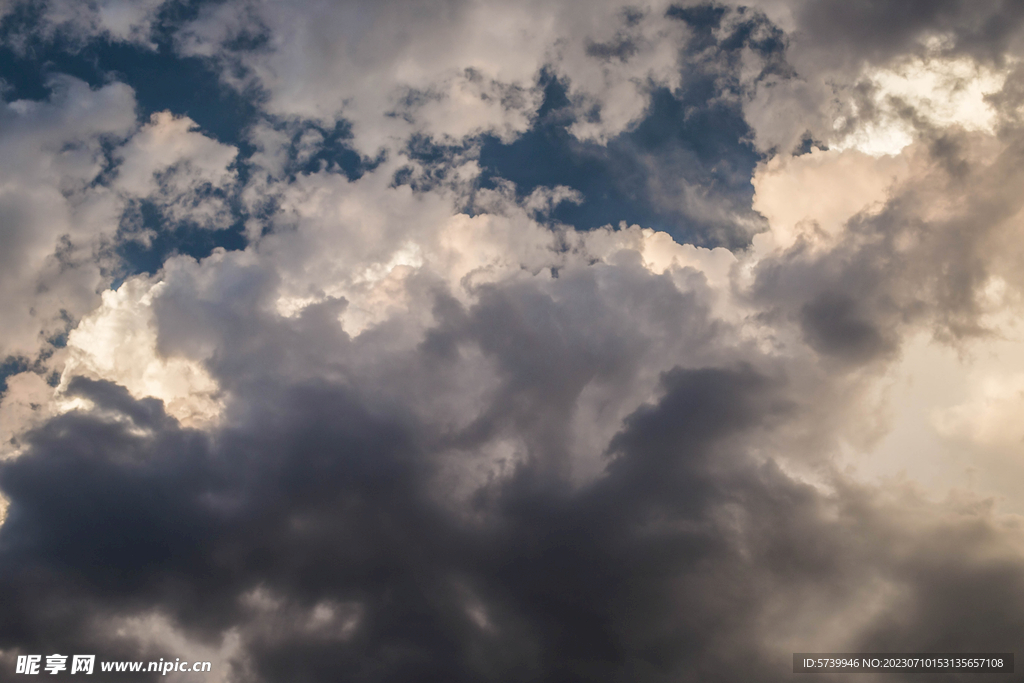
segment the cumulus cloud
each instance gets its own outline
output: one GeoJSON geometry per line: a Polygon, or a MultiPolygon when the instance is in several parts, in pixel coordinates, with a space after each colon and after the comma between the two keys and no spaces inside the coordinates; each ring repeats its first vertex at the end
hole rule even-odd
{"type": "Polygon", "coordinates": [[[51,96],[46,102],[19,100],[2,103],[3,129],[0,138],[5,162],[0,173],[0,211],[3,215],[0,255],[0,310],[5,322],[0,337],[0,356],[19,355],[34,359],[42,338],[64,333],[65,323],[94,308],[98,300],[104,262],[96,259],[101,248],[98,239],[115,228],[119,213],[117,200],[108,190],[92,187],[106,165],[103,140],[128,137],[135,125],[133,90],[118,82],[93,90],[83,82],[69,77],[56,77],[51,82],[51,96]]]}
{"type": "MultiPolygon", "coordinates": [[[[701,680],[713,671],[783,679],[792,647],[942,649],[976,646],[1012,650],[1020,597],[1019,531],[978,502],[939,506],[919,500],[912,491],[875,492],[835,479],[827,493],[784,473],[754,450],[800,410],[782,381],[741,366],[672,370],[661,377],[659,397],[628,415],[609,447],[603,476],[575,488],[562,475],[559,426],[546,420],[572,397],[572,385],[553,395],[527,367],[505,380],[516,392],[542,391],[499,420],[531,440],[517,465],[477,483],[468,509],[451,509],[444,436],[432,425],[322,379],[276,387],[261,383],[262,394],[231,429],[210,437],[176,427],[154,401],[136,402],[113,384],[79,380],[70,387],[101,411],[66,413],[31,435],[31,451],[3,469],[3,483],[14,509],[4,528],[6,560],[35,570],[33,574],[7,573],[5,623],[35,623],[29,650],[55,638],[70,645],[167,656],[176,640],[164,638],[141,650],[94,616],[90,605],[125,610],[140,602],[182,631],[179,641],[210,642],[230,653],[234,641],[246,653],[232,664],[249,680],[410,675],[414,671],[468,680],[557,675],[577,679],[701,680]],[[84,577],[88,591],[63,581],[69,575],[84,577]],[[59,624],[45,618],[53,609],[65,616],[59,624]],[[951,617],[955,633],[934,625],[951,617]]],[[[505,326],[510,342],[490,351],[514,362],[524,355],[513,347],[538,331],[505,326]]],[[[469,316],[494,321],[486,302],[469,316]]],[[[576,376],[588,366],[586,357],[561,375],[576,376]]]]}
{"type": "Polygon", "coordinates": [[[687,681],[789,678],[793,651],[1012,651],[1024,631],[1024,554],[1016,464],[1024,357],[1017,329],[1021,302],[1021,137],[1014,14],[1002,3],[839,4],[811,0],[740,7],[711,4],[517,4],[211,3],[161,21],[166,59],[201,58],[258,111],[234,146],[211,138],[174,106],[137,122],[132,88],[115,80],[98,88],[61,76],[48,99],[5,102],[4,241],[7,384],[0,405],[4,518],[0,532],[0,668],[26,653],[95,652],[104,660],[209,659],[215,680],[687,681]],[[245,230],[243,242],[190,257],[182,236],[152,269],[134,268],[123,244],[172,239],[185,224],[206,235],[245,230]],[[668,225],[622,219],[627,195],[668,225]],[[571,210],[597,212],[601,222],[573,225],[571,210]]]}
{"type": "Polygon", "coordinates": [[[187,220],[207,229],[223,229],[228,227],[234,218],[227,204],[226,192],[237,179],[230,167],[238,150],[215,141],[198,132],[196,124],[186,117],[176,117],[166,111],[154,114],[148,124],[144,126],[124,145],[116,151],[117,177],[112,186],[132,199],[150,201],[159,208],[167,222],[175,223],[187,220]]]}
{"type": "MultiPolygon", "coordinates": [[[[128,374],[141,380],[148,372],[122,355],[125,350],[140,351],[131,332],[119,352],[108,346],[119,334],[96,335],[96,326],[82,319],[103,317],[101,303],[113,304],[105,290],[125,269],[118,252],[125,240],[146,241],[173,231],[176,221],[207,228],[222,228],[234,220],[227,205],[236,177],[230,167],[236,150],[197,133],[191,120],[162,112],[141,128],[136,123],[136,101],[133,89],[117,81],[96,88],[69,76],[54,75],[47,81],[48,97],[41,101],[22,99],[2,103],[5,124],[0,139],[5,162],[0,178],[0,213],[4,217],[0,240],[0,313],[5,321],[0,336],[0,356],[3,360],[3,413],[7,435],[2,449],[6,454],[21,426],[49,414],[47,394],[69,367],[127,368],[119,380],[130,384],[128,374]],[[165,218],[165,225],[148,226],[138,217],[142,201],[157,206],[165,218]]],[[[170,384],[190,383],[191,379],[170,379],[180,368],[164,372],[170,384]]]]}
{"type": "Polygon", "coordinates": [[[684,37],[680,25],[662,20],[665,4],[633,8],[612,3],[578,4],[461,2],[391,3],[386,8],[354,3],[313,2],[298,11],[280,4],[231,3],[209,7],[176,35],[183,54],[207,56],[238,67],[224,70],[226,78],[242,87],[258,86],[268,94],[267,111],[281,116],[332,120],[342,116],[353,123],[357,150],[372,155],[415,132],[457,139],[474,133],[491,132],[507,138],[525,131],[541,100],[534,81],[544,66],[554,63],[570,82],[573,104],[589,117],[575,123],[572,131],[582,138],[606,139],[638,120],[645,111],[647,93],[652,86],[679,86],[678,51],[684,37]],[[249,52],[231,50],[238,37],[263,36],[265,48],[249,52]]]}

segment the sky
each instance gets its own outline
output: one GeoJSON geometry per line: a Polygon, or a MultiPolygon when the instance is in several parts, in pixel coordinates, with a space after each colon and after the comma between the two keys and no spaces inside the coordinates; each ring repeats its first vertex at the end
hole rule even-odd
{"type": "MultiPolygon", "coordinates": [[[[98,661],[211,661],[211,672],[140,673],[131,680],[176,683],[833,681],[842,675],[792,673],[793,652],[1012,652],[1024,638],[1024,5],[1014,0],[752,0],[746,3],[590,0],[0,0],[0,681],[16,681],[19,656],[95,654],[98,661]]],[[[858,675],[860,680],[918,680],[914,674],[858,675]]],[[[950,672],[930,681],[976,680],[950,672]]]]}

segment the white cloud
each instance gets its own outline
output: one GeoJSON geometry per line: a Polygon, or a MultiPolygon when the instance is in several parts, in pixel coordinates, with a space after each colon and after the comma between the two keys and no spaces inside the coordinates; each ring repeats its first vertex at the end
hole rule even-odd
{"type": "Polygon", "coordinates": [[[275,115],[332,121],[341,116],[353,123],[355,149],[373,157],[379,148],[399,145],[413,132],[458,139],[478,132],[493,132],[507,139],[525,130],[541,99],[534,80],[548,63],[570,83],[570,96],[582,113],[600,106],[601,122],[581,120],[571,130],[583,139],[604,140],[634,123],[646,109],[649,85],[679,86],[678,51],[685,38],[680,22],[664,20],[665,2],[636,7],[629,22],[618,3],[503,3],[453,0],[426,5],[406,2],[372,5],[311,0],[299,8],[289,3],[232,3],[210,7],[178,34],[178,46],[184,54],[220,57],[225,62],[224,77],[244,87],[227,65],[239,61],[270,97],[266,108],[275,115]],[[235,56],[222,46],[238,35],[269,35],[265,49],[235,56]],[[623,46],[621,56],[602,58],[593,45],[623,46]]]}
{"type": "MultiPolygon", "coordinates": [[[[985,99],[1001,90],[1013,65],[1009,64],[1000,71],[977,64],[968,58],[944,59],[939,57],[921,58],[917,57],[888,67],[868,71],[862,76],[873,88],[871,99],[876,112],[866,125],[862,125],[847,133],[838,135],[830,145],[837,150],[854,149],[876,156],[897,154],[914,140],[916,129],[923,125],[939,127],[957,126],[969,131],[994,132],[997,112],[985,99]],[[908,106],[917,120],[910,119],[905,111],[908,106]]],[[[835,125],[841,132],[846,126],[846,119],[840,116],[835,125]]],[[[856,117],[859,112],[855,105],[850,113],[856,117]]]]}
{"type": "Polygon", "coordinates": [[[118,379],[140,395],[155,395],[168,401],[170,411],[187,422],[206,421],[216,414],[212,384],[200,369],[155,357],[153,333],[146,337],[145,316],[134,320],[127,312],[146,295],[132,280],[117,293],[105,291],[119,265],[110,249],[129,199],[143,197],[156,201],[171,219],[186,219],[207,227],[222,227],[228,219],[223,197],[200,193],[207,188],[224,189],[236,180],[229,167],[236,150],[194,132],[191,120],[160,113],[139,130],[136,126],[134,92],[126,85],[115,82],[94,90],[79,80],[61,75],[50,82],[52,93],[47,101],[19,100],[0,105],[0,155],[6,161],[0,169],[0,214],[4,227],[0,240],[0,358],[21,357],[34,366],[31,372],[13,378],[0,406],[4,428],[14,435],[53,411],[42,376],[52,371],[73,371],[118,379]],[[113,182],[103,180],[106,164],[104,145],[126,141],[112,154],[116,169],[113,182]],[[49,340],[60,344],[69,327],[75,327],[65,348],[55,351],[49,340]],[[142,327],[136,340],[134,326],[142,327]]]}
{"type": "Polygon", "coordinates": [[[230,167],[237,153],[235,148],[215,141],[197,132],[198,126],[187,117],[176,117],[167,111],[153,114],[148,124],[114,153],[118,160],[117,175],[111,186],[130,197],[149,199],[157,204],[170,221],[190,220],[205,228],[222,229],[229,227],[232,217],[225,198],[211,191],[228,189],[236,179],[236,173],[230,167]]]}
{"type": "Polygon", "coordinates": [[[217,421],[222,407],[216,383],[199,363],[180,357],[164,357],[159,353],[151,306],[154,296],[158,296],[163,285],[138,277],[127,280],[116,290],[104,291],[102,305],[83,319],[69,336],[60,390],[66,386],[71,377],[80,375],[113,381],[125,387],[137,398],[154,397],[164,401],[167,412],[187,426],[207,426],[217,421]]]}
{"type": "MultiPolygon", "coordinates": [[[[38,23],[33,30],[47,40],[59,36],[81,46],[92,39],[101,38],[116,41],[133,43],[146,49],[156,49],[151,33],[160,8],[165,4],[165,0],[94,0],[90,2],[79,2],[75,0],[45,0],[38,4],[41,11],[38,23]]],[[[15,35],[12,44],[17,47],[22,46],[25,36],[15,35]]],[[[0,6],[0,18],[4,13],[4,7],[0,6]]]]}
{"type": "Polygon", "coordinates": [[[769,219],[770,231],[755,238],[758,243],[768,240],[780,248],[789,248],[799,239],[828,242],[841,235],[848,220],[859,214],[869,215],[880,211],[899,184],[911,171],[911,160],[906,156],[876,158],[857,150],[847,151],[814,149],[811,153],[795,157],[779,155],[759,165],[752,180],[755,190],[753,208],[769,219]]]}
{"type": "Polygon", "coordinates": [[[127,137],[135,125],[133,92],[126,86],[117,82],[92,91],[84,82],[68,77],[58,77],[51,82],[52,94],[48,101],[17,101],[0,104],[0,155],[5,160],[0,171],[0,212],[4,228],[0,236],[0,317],[5,321],[0,334],[0,358],[12,353],[34,358],[42,340],[63,330],[62,310],[73,319],[92,309],[98,302],[97,290],[104,285],[97,258],[100,239],[115,232],[121,208],[118,197],[104,188],[90,185],[104,168],[100,136],[127,137]]]}

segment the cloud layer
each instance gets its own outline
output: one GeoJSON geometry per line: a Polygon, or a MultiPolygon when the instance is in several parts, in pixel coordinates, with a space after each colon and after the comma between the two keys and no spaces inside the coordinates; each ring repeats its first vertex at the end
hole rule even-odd
{"type": "Polygon", "coordinates": [[[214,681],[624,681],[789,680],[792,652],[1012,652],[1024,631],[1024,545],[1019,461],[1021,253],[1019,14],[1007,3],[755,3],[748,8],[714,4],[516,3],[170,3],[77,5],[57,1],[0,5],[2,47],[21,68],[50,59],[43,96],[24,85],[45,75],[3,71],[0,190],[1,359],[0,681],[21,654],[96,653],[101,660],[208,659],[214,681]],[[247,101],[237,121],[165,104],[111,60],[116,52],[164,62],[168,92],[199,73],[218,80],[223,103],[247,101]],[[103,55],[91,71],[71,69],[82,54],[103,55]]]}

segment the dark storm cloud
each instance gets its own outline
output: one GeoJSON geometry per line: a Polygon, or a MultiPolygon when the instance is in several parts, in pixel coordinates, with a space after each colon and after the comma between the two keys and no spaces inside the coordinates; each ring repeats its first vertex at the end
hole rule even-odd
{"type": "MultiPolygon", "coordinates": [[[[528,463],[509,481],[481,490],[479,507],[487,523],[467,528],[429,499],[431,456],[416,445],[414,428],[397,416],[370,415],[349,391],[318,383],[284,389],[254,432],[221,434],[212,448],[208,439],[167,425],[144,437],[130,433],[130,425],[72,412],[32,435],[33,452],[4,468],[3,485],[14,504],[2,537],[6,566],[32,567],[36,574],[6,573],[3,590],[25,609],[5,611],[6,632],[17,623],[22,647],[86,638],[87,615],[79,609],[102,601],[107,610],[156,607],[193,632],[244,624],[260,642],[251,653],[263,680],[384,680],[410,677],[431,680],[619,680],[659,680],[723,635],[705,632],[694,610],[711,606],[673,604],[671,584],[700,572],[699,564],[730,554],[709,515],[718,497],[709,457],[712,445],[761,421],[771,385],[748,370],[676,371],[665,378],[665,401],[638,413],[615,443],[607,480],[577,494],[528,463]],[[240,597],[258,586],[307,609],[326,599],[358,603],[361,621],[350,641],[301,637],[301,623],[281,624],[283,636],[261,634],[240,597]],[[467,611],[471,598],[485,605],[488,627],[475,625],[467,611]]],[[[105,410],[128,409],[141,425],[152,426],[153,406],[126,404],[123,390],[106,383],[75,385],[105,410]]]]}
{"type": "Polygon", "coordinates": [[[342,301],[312,308],[291,322],[259,313],[270,282],[258,268],[234,270],[196,301],[187,289],[170,287],[159,315],[171,348],[228,344],[233,353],[214,357],[211,366],[234,394],[229,423],[208,433],[181,428],[154,398],[137,401],[111,382],[75,379],[68,389],[96,406],[55,417],[27,436],[28,452],[0,467],[0,487],[12,503],[0,536],[0,647],[21,651],[96,651],[106,658],[167,656],[157,649],[136,651],[109,626],[112,617],[160,612],[197,641],[212,643],[228,628],[237,627],[247,659],[235,680],[660,681],[789,680],[790,653],[773,639],[796,621],[839,611],[857,625],[839,633],[849,647],[928,649],[1011,648],[1020,635],[1021,561],[1000,549],[1005,533],[982,507],[955,517],[919,501],[886,502],[875,492],[836,482],[830,494],[798,481],[755,453],[806,409],[780,369],[758,370],[740,362],[675,368],[662,375],[657,398],[629,414],[607,448],[604,474],[580,487],[567,479],[565,425],[584,387],[596,381],[621,382],[657,322],[665,334],[688,333],[682,348],[714,347],[701,301],[627,263],[595,280],[594,271],[565,272],[547,293],[530,284],[490,288],[471,308],[435,295],[437,324],[413,354],[385,369],[405,380],[388,393],[351,365],[360,341],[348,339],[334,320],[342,301]],[[476,422],[459,430],[423,419],[421,401],[443,400],[444,384],[433,379],[455,372],[469,347],[493,360],[499,382],[476,422]],[[522,438],[528,451],[504,476],[479,481],[465,505],[449,500],[447,458],[454,446],[467,465],[490,440],[522,438]],[[858,610],[878,583],[892,599],[864,617],[858,610]],[[976,619],[965,618],[971,605],[1007,605],[976,619]],[[632,298],[631,317],[616,320],[614,303],[632,298]],[[210,333],[230,336],[203,338],[194,332],[216,321],[210,333]]]}
{"type": "Polygon", "coordinates": [[[86,647],[137,657],[91,621],[95,616],[158,609],[195,637],[209,639],[230,625],[241,628],[255,680],[645,681],[722,679],[788,680],[788,653],[764,650],[763,612],[783,595],[796,612],[825,598],[848,609],[851,594],[864,589],[862,571],[897,582],[900,589],[861,642],[885,649],[1010,648],[1020,634],[1021,568],[1018,559],[966,560],[962,549],[997,545],[995,526],[983,517],[913,533],[871,511],[876,504],[862,492],[849,491],[832,500],[747,455],[750,438],[788,416],[794,407],[782,397],[782,385],[742,366],[730,369],[673,370],[663,377],[663,399],[634,413],[612,443],[605,477],[576,491],[533,462],[524,463],[512,477],[479,490],[475,525],[455,518],[429,495],[433,456],[422,448],[421,428],[400,415],[371,413],[348,388],[317,382],[273,390],[274,408],[257,408],[255,428],[208,437],[168,424],[153,403],[134,404],[114,384],[78,382],[74,388],[112,416],[121,408],[149,433],[134,433],[130,423],[74,411],[34,432],[29,454],[3,466],[2,485],[12,500],[11,517],[3,529],[0,589],[5,598],[0,637],[26,651],[86,647]],[[348,605],[358,624],[342,636],[307,616],[316,604],[348,605]],[[912,539],[926,551],[909,560],[904,550],[861,541],[888,536],[894,544],[912,539]],[[259,589],[288,607],[263,608],[248,597],[259,589]],[[974,618],[980,606],[1006,604],[974,618]]]}
{"type": "MultiPolygon", "coordinates": [[[[984,333],[980,300],[1006,220],[1020,211],[1021,145],[1007,122],[1004,153],[984,160],[966,131],[932,131],[917,181],[903,186],[877,211],[857,214],[831,242],[806,239],[755,264],[750,291],[736,293],[770,333],[791,333],[798,348],[774,355],[713,313],[717,294],[698,270],[674,267],[656,276],[628,249],[600,261],[560,244],[566,265],[522,272],[452,293],[430,266],[408,268],[408,308],[351,337],[338,321],[350,302],[323,292],[341,272],[375,264],[346,262],[343,243],[361,238],[346,215],[325,213],[327,228],[288,253],[281,238],[197,263],[166,258],[175,251],[204,256],[216,246],[244,247],[239,205],[229,231],[169,230],[159,205],[130,202],[123,230],[162,228],[145,251],[121,256],[163,280],[151,306],[158,359],[184,357],[205,365],[227,402],[220,424],[203,429],[182,427],[156,398],[137,399],[113,381],[73,377],[66,393],[90,404],[40,422],[20,440],[24,452],[0,464],[0,490],[10,503],[0,537],[0,677],[11,678],[17,653],[94,652],[104,659],[153,659],[177,654],[123,620],[160,614],[193,641],[214,647],[233,629],[242,649],[227,679],[247,683],[346,681],[485,681],[616,682],[790,681],[793,650],[1012,651],[1024,634],[1024,575],[1020,531],[976,498],[932,504],[901,484],[857,485],[830,465],[845,409],[843,376],[897,357],[906,329],[925,324],[950,341],[984,333]],[[301,293],[320,300],[288,318],[275,310],[283,283],[311,252],[334,250],[341,264],[301,293]]],[[[523,197],[541,186],[572,185],[587,200],[551,206],[550,218],[586,229],[626,219],[705,244],[744,245],[763,222],[752,210],[750,177],[760,160],[741,106],[752,78],[794,79],[785,59],[789,40],[759,12],[703,4],[670,9],[664,21],[688,27],[680,89],[653,88],[645,118],[604,146],[573,139],[566,127],[601,110],[580,111],[556,65],[540,79],[546,96],[531,129],[512,143],[476,137],[455,141],[415,134],[396,147],[413,163],[383,180],[424,192],[450,188],[452,169],[479,153],[486,185],[512,179],[523,197]]],[[[164,44],[125,78],[196,76],[138,97],[145,113],[162,96],[182,98],[174,108],[249,155],[267,153],[254,130],[281,138],[279,167],[264,169],[270,215],[275,181],[286,187],[319,174],[341,173],[338,195],[300,197],[311,205],[373,188],[355,181],[375,163],[355,153],[348,124],[258,115],[258,101],[213,90],[208,63],[170,57],[164,44]]],[[[1002,46],[996,24],[1015,25],[1012,5],[862,3],[849,7],[823,1],[801,5],[797,17],[822,45],[834,40],[841,58],[886,60],[930,28],[956,25],[963,51],[979,36],[1002,46]],[[832,10],[850,26],[840,39],[825,18],[832,10]]],[[[587,64],[626,65],[639,49],[628,31],[646,15],[629,9],[609,40],[584,42],[587,64]]],[[[439,94],[412,89],[391,115],[415,120],[415,108],[439,94]]],[[[266,41],[241,35],[231,51],[265,50],[266,41]]],[[[74,53],[113,61],[106,43],[74,53]]],[[[0,376],[29,366],[16,359],[0,364],[0,376]]],[[[1003,107],[1009,122],[1016,93],[1006,92],[1003,107]]],[[[499,97],[523,94],[493,81],[499,97]]]]}

